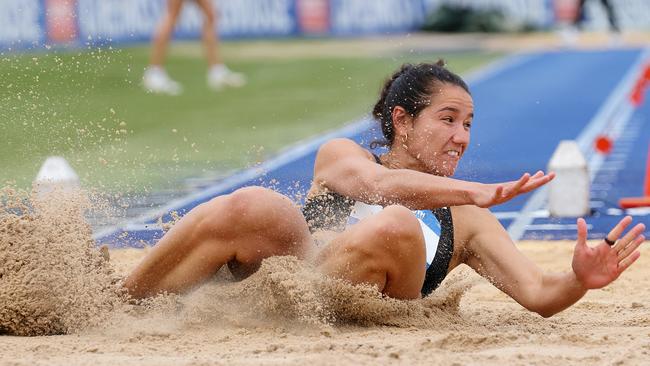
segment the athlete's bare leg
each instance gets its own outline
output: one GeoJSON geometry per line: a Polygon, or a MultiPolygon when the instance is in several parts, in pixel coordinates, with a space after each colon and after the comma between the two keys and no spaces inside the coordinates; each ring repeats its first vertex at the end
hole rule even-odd
{"type": "Polygon", "coordinates": [[[166,53],[168,44],[170,40],[173,30],[181,11],[183,3],[183,0],[168,0],[167,5],[167,12],[157,29],[152,43],[152,52],[150,58],[150,65],[157,66],[162,66],[165,60],[166,53]]]}
{"type": "Polygon", "coordinates": [[[264,258],[276,255],[293,255],[304,259],[314,248],[307,225],[299,209],[286,197],[267,189],[256,187],[251,187],[238,190],[232,194],[218,197],[195,208],[180,220],[155,246],[151,251],[126,279],[124,285],[132,296],[139,298],[163,292],[181,293],[191,289],[211,278],[224,264],[228,264],[235,277],[241,279],[255,272],[264,258]]]}
{"type": "Polygon", "coordinates": [[[210,67],[218,64],[222,64],[223,62],[218,51],[219,41],[218,34],[215,28],[216,21],[215,18],[215,11],[210,0],[194,0],[199,7],[204,15],[204,19],[202,31],[202,38],[206,59],[210,67]]]}
{"type": "Polygon", "coordinates": [[[317,256],[316,263],[323,273],[355,283],[365,283],[377,286],[381,292],[391,297],[401,299],[414,299],[420,297],[426,270],[426,252],[424,238],[419,223],[411,211],[401,206],[389,206],[380,212],[361,221],[334,238],[317,256]]]}

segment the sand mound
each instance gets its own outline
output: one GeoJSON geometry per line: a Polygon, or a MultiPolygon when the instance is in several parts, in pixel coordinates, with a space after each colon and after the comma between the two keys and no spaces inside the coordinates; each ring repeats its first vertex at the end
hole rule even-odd
{"type": "Polygon", "coordinates": [[[98,324],[120,301],[120,288],[115,277],[92,240],[91,232],[82,215],[87,203],[80,194],[57,192],[52,192],[45,198],[31,200],[27,194],[4,187],[0,192],[0,305],[0,333],[19,335],[46,335],[72,332],[98,324]]]}
{"type": "Polygon", "coordinates": [[[401,301],[384,296],[372,286],[353,285],[344,281],[327,277],[321,274],[310,265],[293,257],[273,257],[265,260],[257,272],[242,282],[223,281],[206,284],[187,296],[175,298],[178,302],[175,307],[167,305],[175,314],[176,321],[186,327],[201,326],[275,327],[280,326],[307,329],[311,328],[320,329],[338,325],[388,325],[402,327],[426,327],[447,329],[462,326],[463,322],[458,313],[459,304],[462,296],[471,284],[459,271],[448,279],[438,291],[424,299],[409,301],[401,301]]]}

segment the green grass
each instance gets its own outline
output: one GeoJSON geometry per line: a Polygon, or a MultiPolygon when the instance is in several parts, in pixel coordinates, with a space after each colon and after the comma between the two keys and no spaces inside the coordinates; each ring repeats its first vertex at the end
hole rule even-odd
{"type": "MultiPolygon", "coordinates": [[[[231,68],[246,74],[250,82],[243,88],[212,93],[205,85],[205,62],[196,54],[171,50],[168,61],[168,72],[184,86],[184,93],[177,97],[144,94],[139,84],[148,56],[148,47],[62,51],[21,55],[2,55],[0,61],[0,182],[10,181],[25,188],[33,178],[47,155],[63,155],[82,177],[82,184],[107,191],[138,191],[171,187],[184,177],[203,175],[207,172],[243,167],[264,159],[283,146],[341,125],[366,113],[372,106],[383,81],[399,64],[444,57],[454,71],[462,73],[500,55],[472,52],[445,54],[421,54],[314,58],[226,59],[231,68]]],[[[229,49],[253,47],[244,42],[224,46],[224,55],[229,49]]],[[[290,41],[277,42],[278,51],[290,41]]]]}

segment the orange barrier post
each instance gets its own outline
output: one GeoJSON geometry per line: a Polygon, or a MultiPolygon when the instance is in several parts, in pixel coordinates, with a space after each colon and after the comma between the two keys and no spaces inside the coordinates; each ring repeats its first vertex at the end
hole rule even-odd
{"type": "Polygon", "coordinates": [[[645,90],[650,83],[650,64],[645,66],[642,74],[637,80],[631,92],[630,97],[630,101],[633,106],[637,107],[643,104],[644,94],[645,90]]]}
{"type": "Polygon", "coordinates": [[[624,209],[630,208],[641,207],[650,207],[650,147],[648,153],[646,164],[646,172],[645,177],[643,197],[623,198],[619,200],[619,206],[624,209]]]}
{"type": "Polygon", "coordinates": [[[637,87],[634,90],[630,97],[630,100],[633,106],[638,107],[643,104],[643,93],[642,89],[637,87]]]}

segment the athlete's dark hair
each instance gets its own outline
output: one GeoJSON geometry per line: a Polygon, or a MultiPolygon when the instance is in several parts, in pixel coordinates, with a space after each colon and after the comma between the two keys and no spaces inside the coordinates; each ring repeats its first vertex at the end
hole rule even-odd
{"type": "Polygon", "coordinates": [[[396,106],[400,106],[413,117],[417,116],[425,107],[429,105],[431,96],[436,88],[443,84],[450,84],[458,86],[470,93],[468,86],[459,76],[445,68],[445,61],[441,59],[434,63],[404,64],[384,83],[380,96],[373,109],[372,113],[375,119],[381,124],[382,132],[386,140],[384,143],[376,141],[371,144],[371,148],[381,144],[391,146],[394,139],[394,129],[392,119],[392,112],[396,106]]]}

